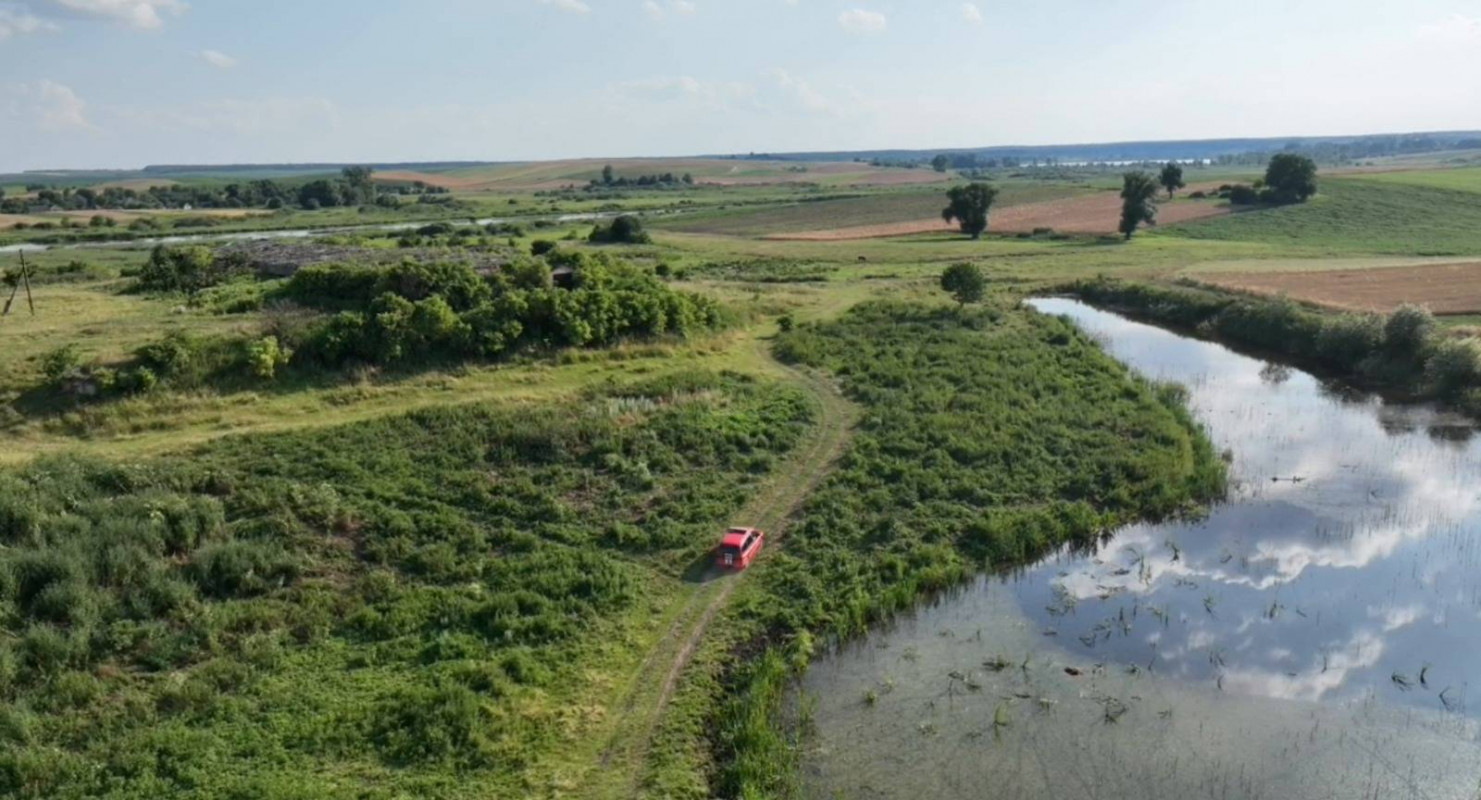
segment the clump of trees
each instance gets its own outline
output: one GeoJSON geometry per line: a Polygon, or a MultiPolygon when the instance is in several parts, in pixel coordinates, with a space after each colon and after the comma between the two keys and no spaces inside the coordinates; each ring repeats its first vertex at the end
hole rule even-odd
{"type": "Polygon", "coordinates": [[[608,226],[595,225],[588,235],[588,241],[595,243],[633,244],[646,244],[651,243],[651,237],[645,230],[640,219],[633,215],[620,215],[612,220],[608,226]]]}
{"type": "Polygon", "coordinates": [[[1242,184],[1220,186],[1219,196],[1229,200],[1232,205],[1281,205],[1301,203],[1306,201],[1317,193],[1317,165],[1311,158],[1293,153],[1283,153],[1273,156],[1269,161],[1264,177],[1256,181],[1253,186],[1242,184]]]}
{"type": "Polygon", "coordinates": [[[371,167],[354,166],[343,169],[338,176],[297,182],[264,179],[218,185],[179,184],[158,185],[139,190],[126,187],[83,188],[43,186],[36,190],[34,198],[14,197],[0,199],[0,213],[25,213],[36,210],[130,210],[208,208],[253,208],[276,209],[291,206],[307,209],[367,205],[396,206],[398,195],[416,194],[426,201],[447,190],[419,182],[388,187],[375,184],[372,179],[373,171],[371,167]]]}
{"type": "Polygon", "coordinates": [[[288,283],[285,294],[306,305],[343,310],[312,328],[301,343],[289,342],[298,356],[331,366],[356,361],[390,365],[410,358],[493,358],[525,345],[564,347],[603,346],[624,339],[671,335],[682,336],[721,324],[721,308],[709,298],[674,291],[649,271],[615,258],[557,251],[549,257],[574,271],[570,288],[554,287],[546,260],[521,260],[483,277],[464,264],[407,262],[391,268],[327,266],[301,269],[288,283]]]}
{"type": "Polygon", "coordinates": [[[204,289],[215,286],[233,278],[250,272],[250,266],[243,255],[232,253],[218,254],[210,248],[199,246],[173,246],[157,245],[138,273],[136,287],[142,291],[171,293],[176,292],[192,296],[204,289]]]}
{"type": "Polygon", "coordinates": [[[634,178],[616,175],[612,165],[604,165],[600,179],[591,179],[586,189],[592,191],[600,189],[633,187],[642,188],[670,188],[693,185],[694,180],[690,172],[679,175],[670,172],[641,175],[634,178]]]}
{"type": "Polygon", "coordinates": [[[1134,171],[1123,174],[1123,186],[1120,196],[1123,202],[1118,230],[1129,241],[1138,227],[1144,224],[1151,225],[1155,224],[1157,208],[1155,201],[1158,185],[1150,174],[1140,171],[1134,171]]]}
{"type": "Polygon", "coordinates": [[[961,231],[975,239],[979,239],[988,226],[990,209],[998,193],[997,189],[989,184],[976,182],[961,186],[954,186],[946,192],[950,204],[941,211],[942,219],[948,223],[956,221],[961,231]]]}
{"type": "MultiPolygon", "coordinates": [[[[494,359],[521,348],[600,347],[626,340],[688,335],[722,325],[726,316],[719,304],[707,297],[675,291],[652,271],[608,256],[551,250],[544,258],[522,258],[484,275],[465,263],[407,261],[391,266],[327,264],[304,267],[279,288],[255,296],[256,302],[286,301],[324,313],[304,323],[245,336],[200,337],[177,332],[139,348],[130,360],[116,364],[83,363],[76,348],[63,348],[47,356],[44,365],[49,385],[78,400],[144,392],[160,385],[181,389],[273,380],[289,366],[314,371],[357,363],[382,365],[431,360],[494,359]],[[571,269],[571,280],[557,288],[551,276],[551,263],[571,269]]],[[[157,248],[140,282],[152,290],[192,292],[231,272],[220,265],[232,259],[215,256],[206,248],[157,248]]]]}

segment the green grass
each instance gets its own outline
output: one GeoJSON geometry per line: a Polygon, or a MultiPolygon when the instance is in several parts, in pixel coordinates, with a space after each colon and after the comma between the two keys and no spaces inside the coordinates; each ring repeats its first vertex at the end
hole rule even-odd
{"type": "Polygon", "coordinates": [[[1481,254],[1481,194],[1363,178],[1322,178],[1319,194],[1304,204],[1253,210],[1176,226],[1163,234],[1188,238],[1253,242],[1337,254],[1360,253],[1429,256],[1481,254]]]}
{"type": "MultiPolygon", "coordinates": [[[[701,213],[658,223],[665,229],[682,232],[754,237],[785,233],[890,223],[937,217],[945,205],[943,189],[937,187],[904,191],[882,192],[863,197],[826,200],[701,213]]],[[[1002,183],[997,204],[1002,207],[1065,197],[1087,191],[1076,184],[1002,183]]]]}
{"type": "Polygon", "coordinates": [[[545,758],[600,731],[608,681],[632,666],[648,636],[645,619],[671,597],[682,574],[810,423],[811,408],[797,390],[699,372],[536,410],[517,412],[464,406],[318,431],[228,439],[190,453],[131,464],[57,459],[0,478],[0,714],[8,744],[0,757],[0,793],[17,797],[427,796],[455,797],[522,796],[536,784],[545,758]]]}
{"type": "Polygon", "coordinates": [[[1481,166],[1457,169],[1417,170],[1373,173],[1362,176],[1361,180],[1381,183],[1428,187],[1448,190],[1481,193],[1481,166]]]}

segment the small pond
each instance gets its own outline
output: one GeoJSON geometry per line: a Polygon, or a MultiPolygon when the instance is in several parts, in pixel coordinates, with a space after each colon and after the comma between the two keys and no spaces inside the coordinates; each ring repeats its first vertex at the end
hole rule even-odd
{"type": "Polygon", "coordinates": [[[1093,553],[1060,552],[1012,575],[986,576],[896,623],[813,663],[801,688],[813,731],[804,761],[809,794],[816,797],[1045,798],[1481,798],[1481,438],[1469,422],[1424,405],[1396,404],[1307,374],[1063,299],[1031,301],[1042,312],[1066,315],[1139,374],[1187,386],[1192,409],[1220,450],[1231,454],[1231,496],[1202,520],[1128,526],[1093,553]]]}

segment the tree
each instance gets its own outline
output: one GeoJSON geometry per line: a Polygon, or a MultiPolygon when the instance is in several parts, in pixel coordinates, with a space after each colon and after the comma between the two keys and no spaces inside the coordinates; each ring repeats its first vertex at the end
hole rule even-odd
{"type": "Polygon", "coordinates": [[[980,269],[974,264],[967,262],[959,262],[948,267],[943,273],[940,281],[942,289],[948,292],[962,305],[972,302],[979,302],[985,294],[986,280],[980,269]]]}
{"type": "Polygon", "coordinates": [[[350,187],[352,195],[361,202],[367,202],[374,198],[374,189],[371,180],[373,169],[366,166],[350,166],[342,169],[342,176],[346,184],[350,187]]]}
{"type": "Polygon", "coordinates": [[[1317,166],[1311,158],[1292,153],[1281,153],[1271,157],[1265,176],[1265,184],[1270,190],[1273,201],[1284,203],[1296,203],[1305,201],[1317,192],[1316,174],[1317,166]]]}
{"type": "Polygon", "coordinates": [[[604,166],[602,173],[602,183],[606,185],[611,185],[614,181],[614,171],[612,165],[608,164],[604,166]]]}
{"type": "Polygon", "coordinates": [[[1159,183],[1167,190],[1169,199],[1173,197],[1176,189],[1182,188],[1186,185],[1183,178],[1183,170],[1181,166],[1173,162],[1168,162],[1162,169],[1159,178],[1159,183]]]}
{"type": "Polygon", "coordinates": [[[1134,171],[1123,174],[1123,189],[1120,195],[1123,200],[1122,212],[1119,230],[1127,241],[1131,239],[1134,232],[1143,223],[1150,225],[1155,224],[1156,208],[1154,200],[1159,186],[1149,173],[1138,171],[1134,171]]]}
{"type": "Polygon", "coordinates": [[[948,156],[944,154],[938,154],[932,159],[931,164],[934,170],[939,173],[946,172],[950,164],[950,160],[948,156]]]}
{"type": "Polygon", "coordinates": [[[950,203],[942,212],[942,219],[949,223],[956,219],[962,232],[970,235],[974,239],[978,239],[988,226],[988,216],[992,204],[999,191],[990,185],[976,182],[963,186],[952,187],[947,193],[950,203]]]}

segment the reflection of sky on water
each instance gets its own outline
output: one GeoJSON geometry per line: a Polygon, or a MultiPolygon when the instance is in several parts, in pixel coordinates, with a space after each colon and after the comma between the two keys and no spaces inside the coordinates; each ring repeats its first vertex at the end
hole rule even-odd
{"type": "Polygon", "coordinates": [[[1176,336],[1065,300],[1040,300],[1034,304],[1046,312],[1068,314],[1118,358],[1149,378],[1178,382],[1190,388],[1190,404],[1219,449],[1233,452],[1231,499],[1200,522],[1133,526],[1118,532],[1094,557],[1061,556],[1009,579],[1024,611],[1063,645],[1090,659],[1150,666],[1156,673],[1218,683],[1225,691],[1295,699],[1346,699],[1369,693],[1431,707],[1464,708],[1467,686],[1481,679],[1481,446],[1468,425],[1426,407],[1386,405],[1377,398],[1328,387],[1307,373],[1270,365],[1206,342],[1176,336]]]}

